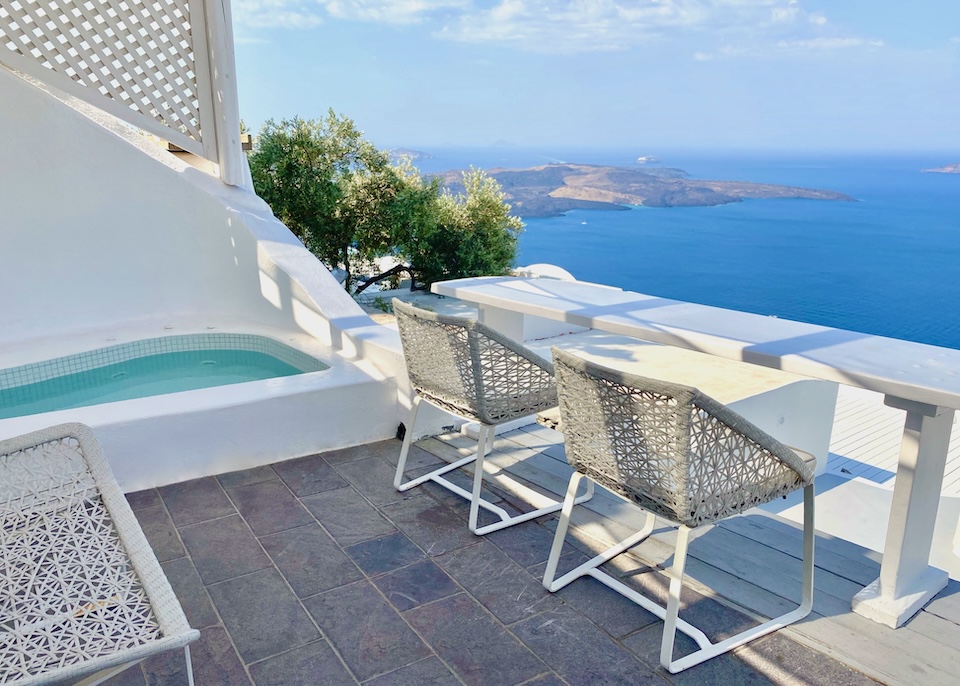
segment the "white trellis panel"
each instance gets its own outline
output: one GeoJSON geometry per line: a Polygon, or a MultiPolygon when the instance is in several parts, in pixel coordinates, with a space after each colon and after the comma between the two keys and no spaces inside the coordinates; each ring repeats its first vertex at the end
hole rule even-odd
{"type": "Polygon", "coordinates": [[[232,62],[232,36],[219,15],[230,12],[221,0],[212,0],[210,8],[203,0],[0,0],[0,64],[38,79],[109,112],[188,151],[219,163],[224,181],[235,184],[235,169],[224,169],[224,162],[235,168],[235,155],[223,148],[236,138],[239,153],[239,130],[232,62]],[[212,16],[216,29],[226,34],[208,36],[207,23],[212,16]],[[227,118],[223,112],[223,102],[228,103],[227,118]],[[238,128],[232,136],[226,129],[238,128]],[[210,43],[217,47],[211,54],[210,43]]]}

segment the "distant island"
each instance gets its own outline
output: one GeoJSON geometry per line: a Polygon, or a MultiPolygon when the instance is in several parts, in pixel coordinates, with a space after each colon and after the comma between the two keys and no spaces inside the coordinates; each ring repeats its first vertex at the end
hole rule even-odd
{"type": "Polygon", "coordinates": [[[391,148],[386,150],[392,162],[397,163],[402,157],[412,162],[421,160],[432,159],[432,155],[421,151],[414,150],[403,148],[391,148]]]}
{"type": "MultiPolygon", "coordinates": [[[[776,185],[734,181],[691,180],[683,170],[667,168],[637,170],[630,168],[576,164],[551,164],[521,170],[499,169],[488,170],[488,174],[499,182],[515,213],[526,218],[558,216],[575,209],[625,210],[632,205],[666,207],[712,206],[738,202],[746,198],[795,198],[843,201],[855,201],[853,197],[837,192],[776,185]]],[[[462,171],[448,171],[437,175],[452,192],[462,192],[462,171]]]]}
{"type": "Polygon", "coordinates": [[[955,164],[949,164],[941,167],[923,170],[923,172],[935,173],[956,174],[960,174],[960,162],[955,164]]]}

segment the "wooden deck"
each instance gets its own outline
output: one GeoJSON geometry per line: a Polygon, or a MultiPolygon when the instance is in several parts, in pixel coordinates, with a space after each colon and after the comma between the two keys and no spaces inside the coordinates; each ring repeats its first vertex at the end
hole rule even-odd
{"type": "MultiPolygon", "coordinates": [[[[955,685],[960,682],[960,583],[953,581],[939,596],[905,626],[895,631],[850,612],[851,597],[879,575],[879,554],[837,538],[822,534],[817,540],[814,612],[805,620],[784,630],[795,640],[827,654],[885,684],[955,685]]],[[[691,588],[756,617],[768,617],[783,613],[799,601],[801,531],[796,524],[756,510],[696,531],[687,566],[691,588]]],[[[500,470],[489,478],[518,499],[535,505],[546,496],[563,493],[570,469],[564,460],[561,433],[532,424],[498,436],[490,463],[500,470]]],[[[895,469],[898,437],[890,427],[879,440],[878,429],[896,422],[884,406],[874,407],[876,399],[843,392],[838,412],[838,430],[833,444],[830,468],[890,481],[883,473],[895,469]],[[888,438],[894,452],[885,444],[888,438]]],[[[585,551],[594,550],[620,539],[641,523],[641,511],[600,489],[596,498],[575,510],[574,532],[585,551]]],[[[664,574],[630,575],[630,569],[650,565],[661,569],[671,561],[673,532],[654,535],[616,563],[619,570],[655,596],[664,590],[664,574]]],[[[448,461],[475,448],[475,442],[465,436],[453,434],[421,441],[421,446],[448,461]]]]}
{"type": "MultiPolygon", "coordinates": [[[[900,410],[884,406],[882,394],[840,385],[828,463],[828,471],[850,478],[859,477],[892,488],[895,476],[904,421],[904,413],[900,410]]],[[[942,492],[943,496],[960,496],[960,423],[955,422],[948,453],[942,492]]]]}

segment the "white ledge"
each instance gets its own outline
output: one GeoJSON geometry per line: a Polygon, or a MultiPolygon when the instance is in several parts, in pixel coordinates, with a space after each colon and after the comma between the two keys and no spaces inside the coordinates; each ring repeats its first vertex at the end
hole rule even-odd
{"type": "Polygon", "coordinates": [[[960,350],[952,349],[663,298],[582,282],[504,277],[481,277],[435,283],[432,292],[471,301],[480,305],[611,332],[850,385],[932,405],[960,408],[960,350]]]}

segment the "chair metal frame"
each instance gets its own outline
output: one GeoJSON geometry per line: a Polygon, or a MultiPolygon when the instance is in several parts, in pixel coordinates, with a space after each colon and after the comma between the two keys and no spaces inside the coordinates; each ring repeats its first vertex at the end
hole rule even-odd
{"type": "MultiPolygon", "coordinates": [[[[482,535],[562,510],[562,500],[526,513],[511,516],[505,509],[481,497],[485,460],[492,450],[496,426],[556,406],[556,389],[552,365],[508,338],[481,323],[461,317],[436,314],[393,299],[393,308],[396,315],[409,377],[416,394],[413,398],[394,480],[396,490],[406,491],[429,480],[470,501],[469,528],[474,534],[482,535]],[[477,450],[469,455],[418,477],[404,481],[404,473],[410,448],[416,435],[415,428],[420,407],[424,401],[440,409],[480,425],[477,450]],[[443,476],[472,463],[474,467],[472,490],[468,491],[443,476]],[[480,507],[497,516],[500,520],[483,526],[478,525],[480,507]]],[[[584,494],[574,499],[576,503],[583,503],[594,495],[593,483],[589,483],[584,494]]]]}
{"type": "MultiPolygon", "coordinates": [[[[814,584],[815,513],[812,456],[807,461],[737,414],[693,388],[658,381],[605,368],[554,348],[553,352],[558,380],[560,407],[567,445],[567,456],[575,470],[569,480],[564,502],[542,584],[553,593],[581,577],[590,576],[664,620],[660,657],[661,665],[671,673],[680,672],[806,617],[812,609],[814,584]],[[797,608],[714,644],[701,630],[679,617],[680,598],[691,532],[699,527],[802,487],[804,491],[802,598],[797,608]],[[600,453],[606,452],[619,468],[616,453],[617,437],[601,437],[596,431],[629,432],[644,422],[639,416],[648,402],[662,402],[667,398],[674,401],[670,410],[680,422],[680,450],[695,461],[699,458],[696,432],[710,422],[724,428],[727,436],[737,435],[766,461],[782,461],[784,482],[764,493],[750,484],[745,498],[741,493],[718,511],[694,511],[687,500],[685,509],[673,509],[662,497],[632,492],[638,481],[634,480],[629,487],[613,482],[602,465],[579,460],[578,450],[587,440],[600,453]],[[642,529],[557,578],[557,568],[580,483],[585,477],[589,483],[596,481],[618,495],[642,507],[648,514],[642,529]],[[647,539],[654,531],[657,514],[671,521],[672,526],[679,527],[673,562],[668,571],[670,579],[668,600],[665,608],[598,567],[647,539]],[[623,416],[598,416],[603,411],[596,399],[607,391],[633,397],[616,409],[635,415],[625,422],[623,416]],[[674,661],[673,651],[677,629],[693,639],[699,649],[674,661]],[[571,379],[604,387],[591,400],[584,399],[584,384],[572,391],[571,379]],[[584,427],[584,414],[596,411],[599,424],[584,427]],[[583,409],[592,400],[598,407],[583,409]]],[[[647,429],[656,428],[648,422],[647,429]]]]}

